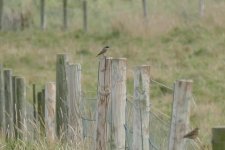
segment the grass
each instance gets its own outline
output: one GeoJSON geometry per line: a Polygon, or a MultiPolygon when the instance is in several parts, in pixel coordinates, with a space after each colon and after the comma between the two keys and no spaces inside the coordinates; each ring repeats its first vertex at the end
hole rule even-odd
{"type": "MultiPolygon", "coordinates": [[[[150,10],[149,25],[143,25],[143,20],[140,13],[141,5],[127,0],[122,2],[114,1],[111,4],[106,1],[98,2],[94,6],[90,6],[93,13],[90,17],[90,28],[88,33],[85,33],[80,29],[82,20],[78,17],[77,22],[72,22],[74,28],[67,31],[63,31],[59,28],[48,29],[45,31],[40,31],[35,28],[16,32],[6,31],[0,32],[0,59],[6,68],[13,68],[14,74],[25,76],[29,90],[31,87],[31,83],[37,83],[41,88],[46,82],[55,80],[55,62],[57,53],[68,53],[71,61],[82,65],[82,85],[84,91],[96,91],[97,75],[97,68],[98,60],[95,56],[104,45],[108,45],[112,48],[108,55],[114,57],[126,57],[128,60],[127,80],[128,84],[128,94],[132,96],[133,86],[133,75],[132,70],[134,66],[138,65],[147,64],[151,65],[151,75],[153,79],[172,87],[175,80],[184,78],[193,80],[193,92],[197,105],[192,107],[191,120],[191,124],[200,128],[200,137],[205,144],[210,144],[211,140],[211,128],[217,125],[225,125],[223,117],[225,112],[224,99],[225,83],[224,85],[225,63],[225,55],[224,50],[225,42],[225,20],[223,14],[225,6],[224,2],[218,1],[213,3],[207,2],[206,14],[204,18],[198,18],[197,11],[190,11],[194,9],[192,3],[187,9],[186,14],[180,10],[178,2],[176,7],[168,3],[160,5],[156,1],[150,10]],[[99,9],[93,8],[103,8],[102,11],[106,14],[101,14],[99,9]],[[99,19],[95,20],[94,16],[99,19]]],[[[151,94],[153,105],[164,112],[171,113],[172,96],[171,92],[163,88],[156,85],[152,85],[151,94]]],[[[78,15],[82,12],[80,9],[76,11],[78,15]]],[[[81,5],[75,5],[76,8],[81,5]]]]}

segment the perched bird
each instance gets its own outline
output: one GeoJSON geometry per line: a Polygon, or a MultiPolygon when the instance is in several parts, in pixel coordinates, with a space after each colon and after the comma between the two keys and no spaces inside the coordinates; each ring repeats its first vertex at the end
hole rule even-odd
{"type": "Polygon", "coordinates": [[[109,48],[109,46],[105,46],[98,54],[96,57],[102,55],[103,53],[103,56],[105,52],[106,53],[109,48]]]}
{"type": "Polygon", "coordinates": [[[196,128],[183,136],[183,138],[194,139],[198,136],[199,127],[198,129],[198,127],[196,128]]]}

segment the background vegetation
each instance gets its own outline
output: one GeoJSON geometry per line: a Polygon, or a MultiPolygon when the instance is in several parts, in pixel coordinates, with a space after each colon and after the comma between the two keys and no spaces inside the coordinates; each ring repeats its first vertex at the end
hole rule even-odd
{"type": "MultiPolygon", "coordinates": [[[[157,0],[148,1],[148,23],[145,24],[142,14],[142,6],[141,1],[127,0],[115,0],[111,1],[103,0],[96,0],[88,1],[88,33],[82,32],[82,12],[81,1],[69,1],[69,28],[66,32],[61,30],[62,22],[61,5],[61,1],[50,0],[46,5],[47,13],[47,28],[44,32],[39,29],[39,5],[37,0],[28,0],[15,3],[13,0],[9,0],[5,2],[5,12],[11,12],[13,8],[17,12],[31,12],[31,17],[32,23],[30,27],[22,31],[3,30],[0,34],[0,59],[6,68],[13,68],[14,74],[25,76],[28,84],[28,94],[31,94],[31,84],[36,83],[41,87],[48,81],[55,81],[55,62],[57,53],[68,53],[72,62],[82,64],[82,85],[84,91],[96,91],[98,57],[95,57],[99,50],[105,45],[109,45],[111,48],[107,55],[114,57],[126,57],[128,60],[128,68],[127,72],[128,84],[128,94],[132,96],[133,77],[132,68],[137,65],[147,64],[151,65],[151,75],[153,79],[172,87],[175,80],[184,78],[193,80],[193,92],[197,106],[193,104],[191,118],[191,125],[200,127],[200,139],[206,144],[210,144],[211,140],[211,128],[218,125],[224,125],[225,103],[224,105],[225,93],[225,54],[224,50],[225,44],[225,2],[221,0],[206,1],[206,7],[204,17],[199,17],[198,12],[198,1],[191,1],[185,0],[179,1],[171,0],[169,1],[157,0]]],[[[172,92],[153,84],[151,88],[151,101],[155,107],[168,114],[171,112],[172,100],[172,92]]],[[[95,93],[89,96],[94,96],[95,93]]]]}

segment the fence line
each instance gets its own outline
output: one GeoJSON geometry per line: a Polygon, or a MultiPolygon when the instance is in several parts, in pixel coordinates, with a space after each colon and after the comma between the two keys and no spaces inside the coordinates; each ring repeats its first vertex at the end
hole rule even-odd
{"type": "MultiPolygon", "coordinates": [[[[175,83],[174,90],[161,83],[150,78],[150,66],[139,66],[134,69],[134,96],[127,95],[126,90],[126,59],[122,58],[117,59],[107,58],[100,58],[98,80],[98,92],[97,98],[87,98],[85,92],[81,92],[81,67],[79,64],[73,65],[67,59],[66,54],[58,54],[56,64],[56,83],[48,82],[43,89],[36,94],[36,88],[33,84],[33,106],[31,111],[26,110],[25,104],[26,100],[26,96],[25,79],[21,77],[10,76],[12,88],[11,92],[14,106],[16,111],[12,113],[14,121],[13,122],[15,129],[15,135],[22,141],[26,140],[29,136],[27,132],[28,128],[28,124],[33,124],[36,136],[40,135],[48,140],[53,142],[58,139],[62,142],[75,143],[76,149],[80,143],[91,140],[95,145],[95,149],[133,149],[168,149],[168,141],[171,149],[192,147],[192,149],[199,149],[200,145],[184,139],[182,137],[189,127],[190,100],[194,98],[191,94],[191,86],[192,82],[188,80],[179,80],[175,83]],[[150,100],[150,84],[154,83],[174,91],[173,113],[170,117],[151,105],[150,100]],[[34,119],[26,120],[26,113],[32,114],[34,119]],[[35,118],[36,109],[38,109],[37,121],[35,118]],[[172,141],[176,136],[179,141],[172,141]],[[35,106],[37,96],[38,107],[35,106]]],[[[3,80],[8,86],[6,72],[3,80]]],[[[8,118],[7,113],[3,114],[8,118]]],[[[34,138],[36,141],[38,138],[34,138]]]]}
{"type": "MultiPolygon", "coordinates": [[[[149,18],[155,14],[155,10],[158,10],[158,6],[160,7],[159,11],[162,11],[162,9],[168,8],[171,13],[175,13],[180,12],[179,15],[184,18],[183,13],[183,9],[179,7],[174,10],[170,10],[171,8],[174,9],[174,7],[171,7],[171,3],[163,3],[163,5],[156,5],[159,2],[153,1],[149,4],[147,0],[143,0],[139,2],[133,1],[128,2],[130,3],[118,1],[117,0],[119,8],[113,6],[116,2],[105,4],[107,8],[103,7],[97,2],[84,0],[78,1],[77,5],[73,0],[73,2],[68,0],[63,0],[61,4],[61,2],[55,2],[52,6],[48,5],[48,1],[43,0],[35,1],[33,3],[33,7],[30,2],[25,8],[22,12],[18,6],[22,6],[26,3],[22,1],[15,3],[14,7],[11,2],[0,0],[0,30],[5,28],[7,29],[11,28],[16,30],[20,28],[21,30],[25,27],[34,26],[34,27],[38,26],[41,30],[45,30],[47,27],[47,22],[49,26],[53,22],[64,29],[67,29],[70,24],[74,24],[74,22],[82,22],[82,27],[85,32],[89,30],[91,20],[95,20],[101,16],[98,22],[103,22],[107,24],[108,18],[112,18],[119,13],[123,14],[125,9],[120,8],[122,4],[127,11],[133,13],[130,15],[137,14],[141,14],[137,12],[142,12],[144,21],[145,24],[149,19],[149,18]],[[134,8],[134,6],[138,6],[138,3],[142,3],[142,10],[138,7],[134,8]],[[128,4],[132,9],[127,9],[128,4]],[[38,25],[34,25],[35,21],[38,22],[38,25]],[[148,7],[151,7],[151,11],[148,11],[148,7]],[[71,19],[71,16],[77,16],[75,17],[71,19]],[[34,21],[34,18],[39,18],[36,20],[34,21]],[[4,6],[8,9],[3,9],[4,6]],[[79,8],[75,7],[79,5],[79,8]],[[59,6],[53,5],[55,4],[59,6]],[[73,22],[70,20],[74,20],[73,22]],[[120,10],[124,11],[117,11],[120,10]]],[[[197,16],[203,17],[205,14],[205,0],[198,0],[198,3],[195,3],[193,8],[191,8],[189,15],[194,16],[199,15],[197,16]],[[193,13],[192,14],[192,10],[196,10],[194,12],[198,11],[200,13],[193,13]]],[[[176,3],[178,7],[181,3],[176,3]]],[[[93,22],[94,25],[99,23],[93,22]]],[[[191,5],[194,3],[190,3],[190,7],[191,5]]],[[[150,21],[154,23],[154,20],[150,21]]],[[[184,8],[188,8],[188,6],[184,8]]]]}

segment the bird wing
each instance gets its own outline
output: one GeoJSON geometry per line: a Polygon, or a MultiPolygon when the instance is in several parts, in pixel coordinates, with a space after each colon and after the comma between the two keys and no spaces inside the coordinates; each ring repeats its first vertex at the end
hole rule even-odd
{"type": "Polygon", "coordinates": [[[183,136],[184,138],[189,137],[194,135],[192,134],[197,134],[198,130],[199,129],[195,129],[183,136]]]}
{"type": "Polygon", "coordinates": [[[96,57],[106,52],[106,49],[102,49],[97,55],[96,57]]]}

